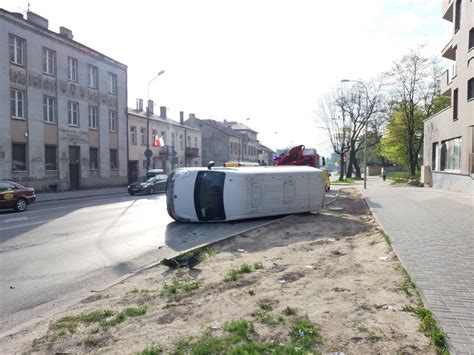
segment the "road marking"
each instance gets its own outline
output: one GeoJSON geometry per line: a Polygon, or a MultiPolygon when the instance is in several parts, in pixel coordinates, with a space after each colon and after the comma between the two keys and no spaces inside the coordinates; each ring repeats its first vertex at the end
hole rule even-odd
{"type": "Polygon", "coordinates": [[[2,222],[4,223],[14,222],[23,221],[29,219],[29,217],[25,216],[26,217],[21,217],[6,219],[2,222]]]}
{"type": "Polygon", "coordinates": [[[16,225],[8,227],[4,227],[0,228],[0,231],[4,231],[14,229],[22,228],[45,223],[44,221],[38,221],[36,222],[32,222],[20,225],[16,225]]]}

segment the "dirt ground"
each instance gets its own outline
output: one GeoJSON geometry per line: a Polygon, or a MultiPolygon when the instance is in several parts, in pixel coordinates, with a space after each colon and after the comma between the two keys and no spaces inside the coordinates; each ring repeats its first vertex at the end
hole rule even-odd
{"type": "Polygon", "coordinates": [[[164,353],[174,353],[178,340],[197,339],[207,332],[210,337],[224,337],[227,321],[246,320],[255,327],[255,341],[267,344],[290,344],[295,338],[290,335],[295,319],[305,319],[314,326],[319,340],[312,345],[310,352],[355,354],[380,353],[406,354],[413,353],[436,354],[428,338],[419,330],[419,319],[412,314],[401,310],[406,305],[416,306],[417,299],[402,291],[401,286],[405,280],[398,259],[378,228],[357,189],[344,189],[335,203],[321,213],[288,216],[272,224],[212,245],[203,256],[203,260],[193,268],[174,269],[161,265],[146,270],[110,288],[95,294],[50,320],[34,332],[15,334],[9,337],[7,352],[74,353],[138,353],[146,349],[162,349],[164,353]],[[244,264],[250,265],[250,272],[236,275],[236,281],[225,281],[226,276],[244,264]]]}

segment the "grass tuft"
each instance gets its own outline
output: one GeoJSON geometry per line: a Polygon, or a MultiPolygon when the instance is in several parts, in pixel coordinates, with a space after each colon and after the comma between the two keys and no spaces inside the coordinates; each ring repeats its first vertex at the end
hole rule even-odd
{"type": "Polygon", "coordinates": [[[292,344],[300,347],[304,350],[312,349],[315,344],[322,344],[322,339],[319,333],[319,329],[312,324],[307,317],[303,317],[296,320],[292,325],[290,333],[290,337],[292,344]]]}
{"type": "Polygon", "coordinates": [[[293,308],[289,306],[287,306],[283,311],[282,313],[287,316],[292,316],[297,315],[297,309],[295,308],[293,308]]]}
{"type": "Polygon", "coordinates": [[[161,354],[163,353],[163,349],[161,347],[157,346],[151,346],[147,347],[143,350],[140,352],[136,354],[138,355],[156,355],[161,354]]]}
{"type": "Polygon", "coordinates": [[[244,276],[242,275],[246,273],[250,273],[254,270],[253,269],[252,265],[245,263],[236,268],[237,269],[231,269],[227,274],[223,280],[227,282],[236,281],[244,276]]]}

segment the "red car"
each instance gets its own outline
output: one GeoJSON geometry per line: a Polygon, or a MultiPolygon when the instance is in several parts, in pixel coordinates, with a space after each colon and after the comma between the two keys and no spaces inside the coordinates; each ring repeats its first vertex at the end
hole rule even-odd
{"type": "Polygon", "coordinates": [[[35,190],[33,188],[25,187],[19,184],[13,182],[7,181],[0,181],[0,209],[14,209],[15,211],[22,212],[26,210],[28,205],[34,202],[36,198],[35,190]]]}

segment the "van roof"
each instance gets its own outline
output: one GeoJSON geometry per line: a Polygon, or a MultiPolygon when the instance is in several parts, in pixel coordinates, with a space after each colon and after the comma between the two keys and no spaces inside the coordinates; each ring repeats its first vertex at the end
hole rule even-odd
{"type": "MultiPolygon", "coordinates": [[[[216,171],[231,172],[237,172],[244,174],[274,174],[279,172],[286,173],[316,172],[315,171],[323,172],[321,171],[323,170],[309,166],[257,166],[253,167],[251,166],[249,167],[214,167],[210,170],[216,171]]],[[[206,171],[209,170],[205,167],[199,167],[195,168],[189,167],[191,168],[179,168],[176,170],[200,171],[206,171]]]]}

